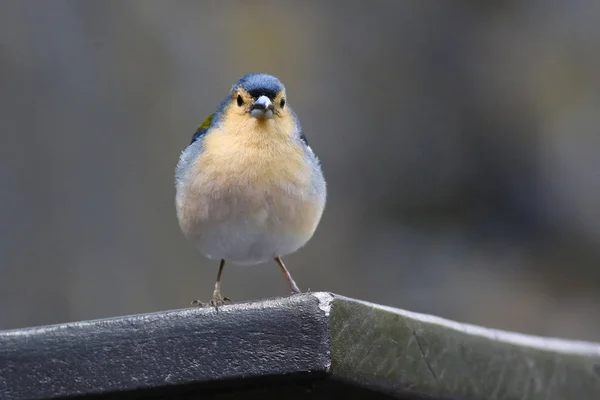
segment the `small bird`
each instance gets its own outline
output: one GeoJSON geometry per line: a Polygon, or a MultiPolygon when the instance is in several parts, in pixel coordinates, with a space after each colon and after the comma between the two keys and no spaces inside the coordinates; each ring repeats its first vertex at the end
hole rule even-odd
{"type": "Polygon", "coordinates": [[[221,294],[221,280],[225,261],[240,265],[253,265],[273,260],[278,264],[290,285],[293,293],[301,292],[280,258],[294,252],[306,244],[316,230],[326,204],[326,184],[319,161],[308,144],[296,115],[289,105],[284,85],[275,77],[265,74],[247,74],[236,83],[215,112],[206,119],[193,135],[191,143],[181,154],[175,171],[177,219],[184,236],[207,258],[221,261],[210,305],[220,307],[228,299],[221,294]]]}

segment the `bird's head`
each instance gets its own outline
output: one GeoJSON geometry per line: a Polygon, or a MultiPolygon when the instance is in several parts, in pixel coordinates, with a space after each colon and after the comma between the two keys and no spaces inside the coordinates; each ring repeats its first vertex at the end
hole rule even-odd
{"type": "Polygon", "coordinates": [[[290,115],[286,102],[287,102],[284,86],[278,79],[270,75],[264,74],[250,74],[243,77],[233,86],[229,100],[231,104],[229,108],[230,112],[239,116],[260,120],[267,120],[280,118],[284,118],[290,115]]]}
{"type": "Polygon", "coordinates": [[[234,136],[247,138],[253,140],[260,140],[268,138],[288,138],[298,137],[305,141],[305,139],[301,134],[300,124],[294,112],[288,105],[284,86],[277,78],[266,74],[249,74],[242,77],[232,88],[229,94],[221,103],[216,112],[207,119],[197,130],[192,139],[192,144],[212,128],[217,128],[234,136]]]}

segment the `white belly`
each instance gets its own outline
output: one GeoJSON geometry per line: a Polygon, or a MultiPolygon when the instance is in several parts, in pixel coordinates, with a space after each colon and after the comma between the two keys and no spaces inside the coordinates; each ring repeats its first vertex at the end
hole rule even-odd
{"type": "Polygon", "coordinates": [[[180,224],[185,235],[203,255],[212,259],[224,259],[233,263],[249,265],[270,260],[277,256],[283,256],[296,251],[310,239],[319,221],[324,205],[324,198],[300,193],[285,193],[276,190],[270,193],[250,190],[232,192],[224,192],[220,195],[193,195],[190,190],[179,208],[180,224]],[[185,210],[195,210],[194,214],[184,218],[185,210]]]}
{"type": "Polygon", "coordinates": [[[265,228],[274,224],[269,219],[277,218],[264,209],[249,218],[238,213],[238,216],[221,221],[207,221],[197,228],[201,233],[193,242],[199,251],[207,257],[213,259],[223,259],[240,265],[251,265],[270,260],[277,256],[282,256],[294,252],[304,245],[310,237],[299,232],[291,232],[285,229],[278,229],[274,231],[265,228]]]}

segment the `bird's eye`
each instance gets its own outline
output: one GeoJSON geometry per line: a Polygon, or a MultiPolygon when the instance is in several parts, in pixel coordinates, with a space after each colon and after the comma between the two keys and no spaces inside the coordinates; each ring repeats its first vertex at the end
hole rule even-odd
{"type": "Polygon", "coordinates": [[[284,107],[286,103],[285,99],[283,97],[280,102],[280,107],[283,108],[284,108],[284,107]]]}
{"type": "Polygon", "coordinates": [[[244,103],[242,96],[238,94],[237,99],[237,105],[241,107],[244,103]]]}

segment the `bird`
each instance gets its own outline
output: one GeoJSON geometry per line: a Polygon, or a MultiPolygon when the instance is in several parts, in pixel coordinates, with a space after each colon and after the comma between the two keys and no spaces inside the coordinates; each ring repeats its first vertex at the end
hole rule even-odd
{"type": "Polygon", "coordinates": [[[197,301],[192,303],[218,308],[230,300],[221,293],[221,283],[225,262],[243,266],[254,265],[274,260],[284,274],[293,294],[301,292],[282,260],[283,256],[296,252],[311,239],[320,221],[326,204],[327,188],[320,161],[309,145],[296,114],[290,106],[284,85],[278,78],[268,74],[254,73],[240,77],[217,108],[196,130],[189,145],[181,152],[175,171],[175,201],[177,218],[183,235],[200,253],[209,259],[220,261],[212,298],[207,304],[197,301]]]}

